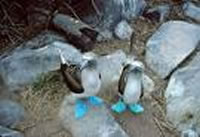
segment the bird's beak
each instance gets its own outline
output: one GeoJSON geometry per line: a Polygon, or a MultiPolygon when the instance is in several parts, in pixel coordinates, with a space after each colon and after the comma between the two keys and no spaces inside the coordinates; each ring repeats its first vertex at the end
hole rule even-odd
{"type": "Polygon", "coordinates": [[[134,70],[138,72],[142,72],[143,70],[143,68],[141,67],[135,67],[135,69],[134,70]]]}
{"type": "Polygon", "coordinates": [[[83,63],[82,63],[80,68],[81,70],[85,68],[88,64],[88,60],[84,60],[83,63]]]}

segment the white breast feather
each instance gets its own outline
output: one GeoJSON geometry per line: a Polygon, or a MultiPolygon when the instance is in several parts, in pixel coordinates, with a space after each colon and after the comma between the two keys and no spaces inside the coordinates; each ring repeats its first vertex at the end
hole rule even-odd
{"type": "Polygon", "coordinates": [[[141,79],[137,79],[133,77],[128,77],[127,82],[125,88],[123,99],[124,99],[125,103],[129,104],[133,104],[138,102],[140,98],[141,92],[141,79]]]}
{"type": "Polygon", "coordinates": [[[82,93],[86,96],[92,96],[96,95],[99,91],[100,90],[101,82],[99,78],[99,73],[95,71],[83,70],[81,74],[81,78],[83,87],[84,89],[84,93],[82,93]]]}

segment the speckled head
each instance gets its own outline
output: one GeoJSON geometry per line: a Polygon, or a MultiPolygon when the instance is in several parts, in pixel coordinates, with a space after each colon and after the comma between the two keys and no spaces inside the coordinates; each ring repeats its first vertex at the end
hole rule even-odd
{"type": "Polygon", "coordinates": [[[131,62],[130,64],[129,71],[132,72],[139,73],[143,73],[144,71],[144,64],[142,62],[138,61],[134,60],[136,61],[131,62]]]}
{"type": "Polygon", "coordinates": [[[125,66],[129,64],[131,64],[135,61],[136,57],[132,55],[127,55],[125,62],[124,61],[123,66],[125,66]]]}
{"type": "Polygon", "coordinates": [[[81,65],[81,69],[88,68],[90,68],[93,69],[91,68],[95,69],[97,65],[97,62],[95,54],[84,54],[83,57],[83,63],[81,65]]]}

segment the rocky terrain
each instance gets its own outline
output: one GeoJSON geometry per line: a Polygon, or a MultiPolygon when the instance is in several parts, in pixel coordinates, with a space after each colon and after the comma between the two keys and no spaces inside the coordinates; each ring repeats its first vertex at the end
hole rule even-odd
{"type": "MultiPolygon", "coordinates": [[[[199,98],[200,56],[199,50],[200,38],[200,1],[196,0],[192,1],[171,0],[173,1],[149,0],[127,0],[115,2],[113,1],[103,1],[103,8],[98,9],[98,3],[96,9],[96,14],[88,15],[80,20],[69,17],[67,13],[55,10],[50,20],[47,16],[48,11],[44,10],[29,15],[30,24],[26,27],[24,19],[17,23],[17,18],[6,9],[9,4],[5,1],[0,1],[2,20],[0,23],[1,34],[0,79],[0,136],[23,137],[91,137],[95,136],[100,137],[185,137],[198,137],[200,134],[200,126],[199,122],[200,114],[199,108],[200,103],[198,99],[199,98]],[[65,86],[58,70],[60,66],[58,49],[62,50],[66,59],[71,63],[77,65],[83,61],[82,56],[83,52],[93,52],[98,56],[98,69],[102,75],[103,83],[100,95],[105,101],[105,105],[99,108],[92,108],[89,114],[85,117],[78,121],[74,119],[72,114],[73,106],[68,105],[69,95],[69,89],[65,86]],[[134,115],[127,111],[121,115],[116,114],[110,111],[110,106],[117,100],[117,82],[119,78],[121,66],[129,56],[133,56],[141,60],[145,65],[145,73],[143,80],[145,95],[141,102],[145,109],[144,113],[140,115],[134,115]],[[99,21],[94,17],[102,15],[99,21]]],[[[11,9],[21,6],[20,3],[13,2],[11,9]]],[[[44,5],[40,5],[45,9],[44,5]]]]}

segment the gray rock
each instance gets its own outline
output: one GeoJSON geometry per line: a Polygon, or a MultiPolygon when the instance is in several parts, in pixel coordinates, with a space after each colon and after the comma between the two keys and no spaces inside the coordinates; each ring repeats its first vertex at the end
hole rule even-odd
{"type": "Polygon", "coordinates": [[[112,40],[113,36],[113,33],[107,29],[105,30],[100,31],[98,36],[97,37],[97,41],[99,42],[103,42],[107,41],[112,40]]]}
{"type": "Polygon", "coordinates": [[[108,87],[111,85],[109,84],[115,83],[119,79],[122,68],[123,63],[125,63],[126,59],[126,55],[122,50],[118,50],[114,52],[105,56],[99,57],[98,62],[98,69],[102,76],[102,87],[108,87]]]}
{"type": "Polygon", "coordinates": [[[53,23],[55,27],[56,28],[66,33],[68,42],[72,43],[75,46],[79,49],[83,51],[88,51],[94,48],[94,41],[95,41],[98,34],[98,32],[94,29],[92,28],[88,25],[84,23],[79,20],[77,20],[69,16],[62,14],[57,14],[53,19],[53,23]]]}
{"type": "Polygon", "coordinates": [[[118,3],[119,1],[119,5],[121,5],[122,11],[122,17],[123,17],[128,20],[130,20],[136,18],[141,15],[143,11],[146,6],[146,2],[143,0],[119,0],[118,3]]]}
{"type": "Polygon", "coordinates": [[[80,37],[82,35],[82,31],[81,33],[80,29],[86,28],[90,29],[90,26],[87,25],[82,22],[71,17],[63,14],[57,14],[53,19],[53,24],[60,29],[67,33],[71,33],[72,34],[80,37]]]}
{"type": "Polygon", "coordinates": [[[20,122],[23,120],[24,120],[25,115],[25,111],[23,107],[20,105],[12,101],[8,100],[1,100],[0,103],[0,125],[6,127],[14,127],[20,122]]]}
{"type": "Polygon", "coordinates": [[[188,2],[186,3],[185,3],[183,7],[184,13],[185,15],[199,22],[200,22],[200,7],[198,7],[194,4],[192,2],[188,2]]]}
{"type": "Polygon", "coordinates": [[[67,60],[73,64],[80,64],[81,61],[82,63],[82,56],[80,52],[69,44],[57,41],[58,42],[55,42],[49,43],[42,47],[37,48],[21,47],[17,49],[5,56],[0,59],[0,76],[3,80],[5,84],[9,89],[10,91],[14,91],[20,89],[24,86],[32,83],[42,74],[44,74],[48,72],[57,70],[60,66],[60,61],[58,49],[62,49],[63,53],[67,60]]]}
{"type": "Polygon", "coordinates": [[[0,137],[24,137],[20,132],[9,129],[4,127],[0,126],[0,137]]]}
{"type": "Polygon", "coordinates": [[[100,0],[102,3],[102,8],[99,8],[99,9],[102,14],[102,19],[101,21],[96,23],[96,24],[99,23],[99,24],[98,27],[102,29],[107,29],[113,31],[116,25],[123,19],[130,21],[131,20],[138,17],[142,12],[145,6],[146,6],[146,2],[143,0],[110,0],[108,1],[104,0],[100,0]]]}
{"type": "Polygon", "coordinates": [[[164,5],[160,5],[153,8],[147,9],[148,10],[144,11],[143,16],[153,21],[162,22],[168,17],[170,10],[170,6],[166,4],[164,5]]]}
{"type": "Polygon", "coordinates": [[[183,68],[177,70],[171,77],[167,88],[165,94],[166,99],[167,103],[167,116],[170,121],[176,126],[179,131],[184,131],[188,129],[195,129],[200,135],[200,102],[199,97],[200,99],[200,93],[198,89],[200,89],[200,83],[199,85],[200,75],[200,54],[198,54],[191,63],[187,66],[183,68]]]}
{"type": "Polygon", "coordinates": [[[131,36],[133,32],[133,30],[128,23],[124,20],[119,23],[118,24],[115,28],[114,32],[116,37],[119,39],[124,40],[130,40],[131,38],[131,36]]]}
{"type": "Polygon", "coordinates": [[[55,41],[61,41],[66,42],[64,37],[61,36],[54,32],[48,31],[44,31],[46,32],[43,32],[29,40],[19,45],[17,48],[6,51],[2,54],[1,53],[0,60],[1,60],[6,57],[11,55],[12,53],[13,55],[13,52],[21,51],[23,49],[38,49],[44,47],[49,44],[55,41]]]}
{"type": "Polygon", "coordinates": [[[194,51],[197,46],[199,41],[200,41],[200,27],[199,25],[191,24],[188,23],[183,21],[170,21],[168,22],[163,24],[153,35],[147,42],[147,46],[145,58],[146,61],[148,66],[162,78],[166,78],[180,63],[194,51]]]}
{"type": "Polygon", "coordinates": [[[189,130],[185,130],[181,133],[181,137],[199,137],[198,134],[199,133],[197,133],[193,130],[191,129],[187,129],[189,130]]]}
{"type": "Polygon", "coordinates": [[[125,132],[114,119],[108,110],[105,105],[100,106],[96,107],[92,106],[88,103],[88,105],[90,108],[89,113],[88,111],[87,115],[80,119],[75,119],[74,114],[74,104],[71,104],[71,98],[70,96],[66,96],[64,100],[60,110],[59,116],[62,124],[65,129],[71,132],[72,136],[75,137],[128,137],[128,136],[125,132]]]}
{"type": "MultiPolygon", "coordinates": [[[[44,47],[49,44],[54,42],[55,41],[59,41],[66,42],[65,38],[62,36],[54,32],[50,31],[46,31],[42,32],[35,37],[34,37],[31,39],[25,42],[18,46],[20,47],[16,48],[14,52],[17,50],[20,50],[25,48],[38,49],[44,47]]],[[[7,54],[6,52],[5,54],[7,54]]]]}

